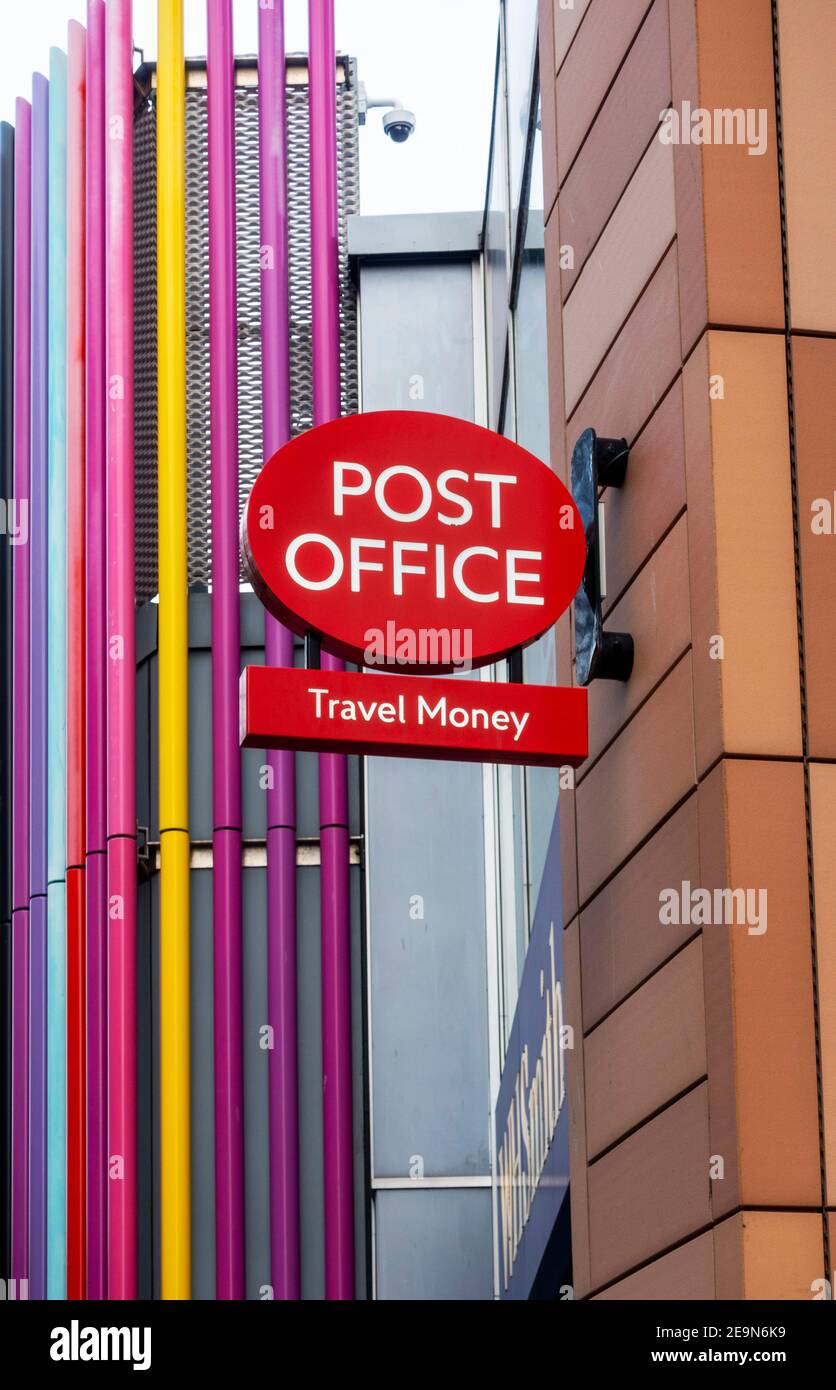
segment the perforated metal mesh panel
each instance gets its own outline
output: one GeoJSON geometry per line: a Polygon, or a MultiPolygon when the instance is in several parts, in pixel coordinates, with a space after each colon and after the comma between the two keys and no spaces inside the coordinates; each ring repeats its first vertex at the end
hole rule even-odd
{"type": "MultiPolygon", "coordinates": [[[[205,88],[190,86],[186,94],[186,211],[188,530],[189,581],[192,586],[209,585],[211,574],[211,473],[210,440],[207,98],[205,88]]],[[[137,115],[134,135],[136,271],[136,553],[137,601],[147,601],[157,590],[156,472],[157,464],[156,365],[156,137],[155,98],[152,92],[137,115]]],[[[239,434],[239,501],[243,505],[262,462],[258,148],[258,101],[255,87],[238,86],[235,96],[239,434]]],[[[312,425],[308,100],[307,85],[292,84],[287,87],[290,281],[290,339],[292,433],[296,434],[312,425]]],[[[347,215],[359,210],[357,92],[353,62],[348,64],[349,81],[338,86],[338,150],[340,242],[342,409],[345,414],[358,410],[358,374],[355,297],[349,274],[345,228],[347,215]]]]}

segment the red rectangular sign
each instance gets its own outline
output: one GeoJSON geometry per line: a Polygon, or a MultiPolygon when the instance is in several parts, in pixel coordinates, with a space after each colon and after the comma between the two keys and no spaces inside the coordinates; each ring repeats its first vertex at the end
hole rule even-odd
{"type": "Polygon", "coordinates": [[[580,765],[588,754],[586,689],[491,683],[378,673],[370,674],[248,666],[241,675],[241,746],[545,766],[580,765]]]}

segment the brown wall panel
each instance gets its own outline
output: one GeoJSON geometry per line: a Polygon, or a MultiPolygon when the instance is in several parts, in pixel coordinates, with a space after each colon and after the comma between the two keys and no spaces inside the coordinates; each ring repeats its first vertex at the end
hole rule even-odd
{"type": "Polygon", "coordinates": [[[589,1211],[587,1184],[588,1177],[582,1015],[582,995],[578,923],[576,918],[564,933],[564,971],[566,987],[566,1024],[573,1029],[574,1045],[567,1053],[567,1086],[569,1113],[570,1202],[571,1206],[573,1282],[575,1298],[585,1297],[590,1287],[589,1211]]]}
{"type": "Polygon", "coordinates": [[[833,443],[836,433],[836,340],[794,336],[792,341],[797,454],[799,521],[803,594],[809,752],[813,758],[836,758],[836,529],[836,454],[833,443]],[[829,520],[823,508],[812,506],[818,500],[827,502],[831,533],[813,533],[814,518],[818,529],[829,520]]]}
{"type": "Polygon", "coordinates": [[[597,1295],[593,1301],[666,1301],[711,1300],[715,1297],[714,1252],[713,1232],[706,1232],[651,1263],[597,1295]]]}
{"type": "MultiPolygon", "coordinates": [[[[674,164],[672,147],[653,139],[587,261],[564,308],[564,373],[567,411],[571,412],[673,239],[675,232],[674,164]]],[[[561,207],[561,222],[566,240],[564,215],[561,207]]]]}
{"type": "Polygon", "coordinates": [[[579,890],[582,904],[687,793],[695,782],[690,654],[685,655],[576,790],[578,841],[579,890]]]}
{"type": "MultiPolygon", "coordinates": [[[[649,6],[648,0],[620,0],[616,7],[608,0],[592,0],[558,76],[556,101],[558,140],[558,180],[562,184],[596,114],[649,6]]],[[[558,50],[562,41],[563,27],[559,10],[555,13],[558,50]]]]}
{"type": "Polygon", "coordinates": [[[590,0],[571,0],[571,4],[565,0],[544,0],[552,5],[555,40],[555,72],[564,60],[571,44],[590,4],[590,0]]]}
{"type": "Polygon", "coordinates": [[[606,505],[607,579],[608,596],[604,604],[605,614],[610,609],[685,506],[685,473],[682,380],[678,378],[632,446],[626,482],[622,489],[608,489],[603,497],[606,505]]]}
{"type": "Polygon", "coordinates": [[[821,1216],[813,1213],[745,1211],[735,1218],[741,1233],[743,1280],[742,1297],[748,1300],[809,1301],[813,1298],[813,1283],[824,1276],[823,1226],[821,1216]]]}
{"type": "Polygon", "coordinates": [[[687,481],[698,768],[703,772],[722,752],[793,756],[801,753],[801,730],[791,486],[790,479],[785,358],[782,338],[772,335],[714,331],[708,335],[707,357],[702,344],[684,368],[687,481]],[[723,399],[709,399],[709,381],[722,384],[723,399]],[[717,636],[723,640],[722,660],[713,655],[717,636]]]}
{"type": "Polygon", "coordinates": [[[668,0],[655,1],[595,121],[561,193],[561,219],[565,239],[574,249],[574,268],[562,270],[562,292],[565,299],[644,154],[658,126],[661,112],[669,105],[671,91],[668,22],[668,0]]]}
{"type": "Polygon", "coordinates": [[[676,247],[672,245],[604,360],[568,424],[565,435],[568,460],[576,441],[586,427],[594,427],[600,434],[634,440],[681,369],[678,310],[676,247]]]}
{"type": "MultiPolygon", "coordinates": [[[[822,1068],[822,1097],[825,1151],[829,1202],[836,1205],[836,989],[832,986],[836,980],[836,764],[812,764],[810,771],[811,808],[819,989],[819,1019],[822,1068]]],[[[833,1253],[836,1264],[836,1246],[833,1253]]]]}
{"type": "MultiPolygon", "coordinates": [[[[712,1211],[715,1222],[735,1209],[741,1203],[738,1155],[736,1075],[735,1068],[732,938],[728,930],[707,927],[702,932],[707,1055],[710,1153],[723,1159],[724,1167],[722,1177],[712,1181],[712,1211]]],[[[730,879],[725,763],[721,761],[700,784],[697,794],[699,838],[699,876],[688,881],[712,892],[727,887],[730,879]]]]}
{"type": "Polygon", "coordinates": [[[806,831],[803,775],[800,763],[727,760],[725,766],[729,860],[729,887],[761,889],[767,894],[768,927],[762,935],[753,934],[744,926],[705,928],[731,935],[735,1074],[741,1201],[748,1206],[811,1206],[821,1203],[820,1163],[811,948],[808,902],[806,831]]]}
{"type": "Polygon", "coordinates": [[[555,57],[554,0],[539,0],[539,61],[544,191],[544,213],[547,221],[557,194],[555,79],[556,64],[555,57]]]}
{"type": "Polygon", "coordinates": [[[635,647],[634,669],[628,682],[596,680],[589,689],[589,761],[579,769],[579,780],[586,776],[597,758],[690,645],[687,518],[683,516],[638,574],[610,615],[607,624],[609,630],[629,633],[633,636],[635,647]]]}
{"type": "Polygon", "coordinates": [[[778,10],[784,147],[784,167],[792,327],[809,330],[836,331],[836,180],[836,99],[833,76],[836,47],[836,7],[831,0],[779,0],[778,10]]]}
{"type": "Polygon", "coordinates": [[[560,252],[559,210],[556,206],[544,230],[544,256],[545,260],[547,328],[548,340],[550,460],[552,467],[564,483],[568,482],[569,474],[566,456],[566,423],[563,384],[563,334],[559,260],[560,252]]]}
{"type": "MultiPolygon", "coordinates": [[[[707,280],[702,185],[701,147],[681,143],[674,146],[675,182],[677,214],[679,292],[683,360],[687,356],[705,329],[708,315],[707,280]]],[[[671,82],[673,107],[681,111],[686,100],[698,106],[699,83],[697,57],[696,0],[668,0],[671,53],[671,82]]]]}
{"type": "Polygon", "coordinates": [[[708,282],[708,319],[713,324],[778,328],[784,325],[783,277],[778,170],[778,148],[775,113],[771,0],[734,0],[733,4],[716,5],[716,0],[697,0],[699,105],[711,111],[722,109],[764,110],[767,147],[762,155],[750,155],[745,143],[715,144],[702,146],[703,205],[708,282]]]}
{"type": "Polygon", "coordinates": [[[662,889],[687,879],[696,883],[700,877],[696,794],[671,817],[582,912],[580,922],[581,952],[583,975],[584,1028],[589,1029],[698,930],[689,926],[662,925],[659,920],[659,894],[662,889]]]}
{"type": "Polygon", "coordinates": [[[585,1076],[587,1103],[587,1138],[590,1160],[706,1075],[706,1057],[701,942],[698,937],[667,963],[588,1035],[584,1042],[585,1076]]]}
{"type": "Polygon", "coordinates": [[[708,1139],[706,1087],[701,1085],[661,1113],[591,1166],[588,1175],[591,1272],[593,1288],[608,1282],[706,1226],[710,1220],[708,1185],[708,1139]]]}

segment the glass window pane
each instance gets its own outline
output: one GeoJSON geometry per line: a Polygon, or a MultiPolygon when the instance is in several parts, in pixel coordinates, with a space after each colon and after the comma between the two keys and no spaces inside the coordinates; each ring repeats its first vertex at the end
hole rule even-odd
{"type": "Polygon", "coordinates": [[[512,216],[512,227],[516,226],[516,215],[519,204],[531,104],[533,71],[537,36],[538,0],[505,0],[506,67],[507,75],[509,167],[512,216]]]}

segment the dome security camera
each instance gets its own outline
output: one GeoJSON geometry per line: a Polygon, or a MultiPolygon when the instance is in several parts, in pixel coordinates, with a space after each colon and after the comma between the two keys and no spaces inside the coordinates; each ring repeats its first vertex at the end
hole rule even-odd
{"type": "Polygon", "coordinates": [[[414,133],[416,126],[416,118],[413,112],[405,109],[396,107],[386,113],[383,118],[383,131],[396,143],[403,143],[414,133]]]}

